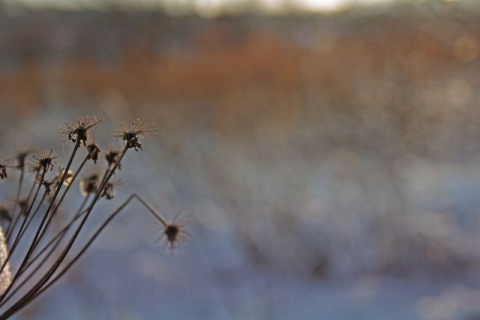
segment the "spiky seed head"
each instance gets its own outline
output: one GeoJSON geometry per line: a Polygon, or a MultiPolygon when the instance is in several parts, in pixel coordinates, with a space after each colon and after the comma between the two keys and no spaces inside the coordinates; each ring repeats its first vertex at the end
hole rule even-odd
{"type": "Polygon", "coordinates": [[[58,156],[54,155],[54,153],[53,148],[49,150],[43,150],[39,156],[33,155],[34,160],[30,165],[32,171],[39,173],[41,172],[52,171],[54,167],[54,163],[58,156]]]}
{"type": "Polygon", "coordinates": [[[171,253],[182,243],[188,238],[189,234],[185,229],[186,225],[188,225],[188,222],[179,222],[178,218],[181,211],[180,209],[175,215],[174,219],[170,223],[162,222],[163,226],[162,227],[162,234],[157,240],[165,239],[165,243],[167,247],[171,253]]]}
{"type": "Polygon", "coordinates": [[[158,132],[158,130],[155,123],[149,123],[138,119],[128,124],[122,124],[118,130],[113,132],[113,136],[120,138],[126,142],[126,146],[128,149],[132,148],[136,150],[134,151],[143,150],[139,140],[150,135],[158,132]]]}
{"type": "Polygon", "coordinates": [[[68,140],[70,140],[75,143],[82,144],[87,147],[88,134],[88,130],[98,124],[103,122],[105,119],[98,119],[94,117],[88,115],[85,117],[79,117],[76,122],[65,122],[64,127],[60,128],[59,134],[64,134],[68,136],[68,140]]]}

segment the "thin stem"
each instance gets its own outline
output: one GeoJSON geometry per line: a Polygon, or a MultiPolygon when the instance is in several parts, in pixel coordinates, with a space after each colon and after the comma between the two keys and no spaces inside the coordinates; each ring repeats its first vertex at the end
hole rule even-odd
{"type": "Polygon", "coordinates": [[[158,221],[165,227],[169,226],[168,225],[165,218],[160,215],[150,204],[139,195],[135,193],[131,195],[134,197],[147,208],[158,221]]]}
{"type": "MultiPolygon", "coordinates": [[[[20,195],[23,183],[24,177],[24,171],[26,170],[22,166],[17,189],[14,204],[12,210],[12,217],[15,216],[15,213],[20,195]]],[[[22,214],[19,212],[18,216],[14,217],[14,222],[9,224],[8,228],[6,232],[6,241],[8,244],[11,231],[12,230],[14,229],[18,220],[18,217],[22,214]]]]}
{"type": "MultiPolygon", "coordinates": [[[[0,269],[0,273],[4,271],[5,266],[9,263],[10,259],[13,255],[18,244],[24,229],[27,222],[27,219],[34,204],[38,195],[39,191],[41,187],[41,183],[43,180],[46,172],[44,170],[41,176],[40,182],[37,187],[34,196],[29,206],[29,208],[25,214],[25,217],[16,236],[13,244],[11,248],[10,252],[2,265],[0,269]]],[[[30,201],[30,196],[31,196],[35,186],[35,180],[27,198],[27,203],[29,203],[30,201]]],[[[0,301],[1,301],[3,297],[4,296],[0,297],[0,301]]],[[[23,214],[21,213],[21,211],[19,215],[23,214]]]]}
{"type": "MultiPolygon", "coordinates": [[[[62,177],[58,183],[58,187],[56,189],[48,207],[45,213],[44,219],[43,219],[42,223],[43,225],[44,221],[50,212],[52,208],[55,203],[56,198],[58,195],[67,175],[74,158],[76,153],[80,146],[81,141],[77,140],[69,160],[62,176],[62,177]]],[[[37,239],[39,235],[40,231],[41,228],[39,228],[32,243],[32,244],[29,249],[27,255],[30,255],[34,248],[35,248],[37,239]]],[[[56,209],[58,208],[57,206],[56,209]]]]}
{"type": "MultiPolygon", "coordinates": [[[[88,155],[87,155],[82,162],[76,171],[72,178],[72,180],[70,184],[66,187],[56,206],[49,218],[40,234],[37,233],[38,237],[35,238],[33,244],[32,253],[45,234],[47,229],[49,226],[52,220],[59,208],[65,197],[71,186],[74,182],[86,163],[88,159],[88,155]]],[[[45,219],[44,219],[38,230],[42,229],[45,219]]],[[[57,187],[60,188],[60,186],[57,187]]],[[[45,217],[46,219],[46,214],[45,217]]]]}
{"type": "Polygon", "coordinates": [[[143,198],[136,194],[131,194],[129,198],[112,213],[110,215],[91,237],[83,247],[71,261],[52,279],[42,288],[36,293],[32,297],[28,302],[30,302],[50,287],[64,275],[72,266],[86,251],[90,247],[93,242],[110,222],[134,199],[136,199],[147,208],[148,211],[161,223],[165,225],[165,219],[152,207],[146,202],[143,198]]]}
{"type": "MultiPolygon", "coordinates": [[[[72,163],[76,153],[80,146],[80,140],[77,140],[71,155],[61,179],[60,180],[58,185],[47,209],[45,213],[44,219],[46,218],[53,206],[55,202],[57,196],[65,179],[69,169],[72,163]]],[[[39,233],[40,229],[38,229],[33,242],[31,244],[18,270],[22,270],[26,264],[34,248],[34,245],[39,233]]],[[[12,286],[17,278],[19,273],[17,273],[14,277],[11,284],[9,286],[5,291],[0,299],[1,302],[8,293],[11,290],[12,286]]],[[[42,177],[42,181],[45,174],[45,169],[42,177]]]]}
{"type": "Polygon", "coordinates": [[[18,238],[19,238],[18,241],[20,241],[23,236],[30,225],[33,219],[36,215],[41,207],[47,195],[47,191],[45,191],[42,197],[37,205],[35,211],[34,209],[33,214],[29,214],[27,218],[24,219],[27,219],[28,217],[28,221],[25,226],[25,227],[21,232],[18,238]]]}
{"type": "MultiPolygon", "coordinates": [[[[3,272],[4,267],[9,261],[15,248],[16,248],[18,244],[24,229],[29,216],[37,197],[41,187],[44,178],[47,170],[43,170],[41,178],[36,189],[35,193],[28,210],[27,215],[23,221],[19,232],[12,247],[12,250],[5,261],[0,272],[3,272]]],[[[14,284],[20,273],[17,271],[8,287],[5,291],[0,298],[1,302],[5,296],[14,284]]],[[[21,265],[18,270],[21,270],[23,266],[26,262],[28,258],[28,252],[22,261],[21,265]]]]}
{"type": "Polygon", "coordinates": [[[45,191],[41,199],[37,205],[36,209],[34,210],[33,214],[29,214],[29,216],[24,219],[27,220],[28,218],[28,222],[26,224],[24,229],[20,232],[19,233],[18,239],[18,243],[20,242],[27,229],[28,229],[31,223],[38,212],[44,201],[47,195],[47,192],[45,191]]]}
{"type": "Polygon", "coordinates": [[[21,289],[36,273],[39,270],[58,247],[61,242],[71,226],[84,214],[86,213],[86,211],[82,211],[87,202],[89,197],[87,196],[84,200],[72,219],[54,238],[31,259],[22,272],[22,274],[26,272],[29,268],[49,247],[53,246],[49,251],[43,258],[41,262],[39,262],[26,278],[4,299],[3,303],[5,303],[21,289]]]}
{"type": "MultiPolygon", "coordinates": [[[[28,194],[26,200],[25,198],[26,203],[29,203],[29,201],[35,189],[36,182],[34,180],[28,194]]],[[[7,243],[10,242],[10,239],[14,230],[13,226],[9,231],[10,231],[10,234],[7,234],[7,243]]],[[[14,221],[14,223],[15,225],[22,215],[22,208],[20,208],[20,210],[17,216],[16,217],[16,221],[14,221]]],[[[15,204],[21,200],[17,197],[16,199],[15,197],[15,204]]],[[[17,235],[18,237],[18,234],[17,235]]]]}
{"type": "MultiPolygon", "coordinates": [[[[86,211],[82,211],[86,204],[88,200],[89,196],[87,195],[83,201],[80,207],[75,214],[72,220],[59,231],[56,236],[53,237],[29,262],[25,268],[25,272],[27,270],[29,266],[43,254],[58,238],[60,238],[55,245],[56,249],[57,245],[61,240],[68,230],[82,215],[86,213],[86,211]]],[[[49,256],[51,252],[47,255],[48,256],[49,256]]]]}
{"type": "Polygon", "coordinates": [[[109,172],[101,186],[97,191],[91,205],[89,206],[88,210],[73,236],[58,259],[50,269],[37,283],[37,284],[3,314],[0,316],[0,320],[5,319],[19,310],[25,306],[35,294],[35,293],[39,291],[51,277],[58,268],[63,261],[66,256],[73,245],[85,223],[93,209],[93,208],[100,196],[106,184],[113,175],[115,171],[120,164],[128,149],[126,145],[122,152],[117,161],[110,172],[109,172]]]}

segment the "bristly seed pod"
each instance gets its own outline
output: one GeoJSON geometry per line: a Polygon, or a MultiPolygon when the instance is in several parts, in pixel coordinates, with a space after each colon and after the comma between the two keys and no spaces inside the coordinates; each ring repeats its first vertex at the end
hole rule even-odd
{"type": "Polygon", "coordinates": [[[94,219],[90,219],[91,224],[86,222],[103,197],[108,200],[115,198],[116,187],[122,183],[116,177],[123,158],[129,149],[142,150],[141,139],[157,131],[153,123],[148,123],[137,120],[129,124],[124,124],[113,135],[124,140],[124,145],[117,148],[113,147],[104,155],[108,164],[107,168],[97,169],[91,173],[79,178],[80,190],[84,198],[75,214],[58,214],[65,203],[70,201],[70,186],[85,167],[89,159],[96,163],[101,150],[90,137],[89,129],[102,122],[95,117],[79,117],[76,122],[66,122],[59,132],[67,135],[69,140],[75,144],[65,167],[60,166],[53,172],[58,157],[51,148],[29,158],[34,149],[27,148],[17,148],[16,156],[6,160],[0,157],[0,179],[5,179],[11,168],[19,169],[16,195],[11,197],[13,204],[8,206],[0,202],[0,319],[7,319],[25,307],[60,279],[84,253],[103,230],[131,201],[136,199],[154,216],[161,225],[160,238],[165,241],[165,250],[172,252],[189,235],[184,229],[184,224],[177,223],[178,212],[172,222],[168,221],[136,193],[132,195],[104,219],[94,232],[89,232],[88,238],[79,237],[81,230],[94,223],[94,219]],[[75,157],[80,154],[86,155],[81,162],[75,157]],[[25,171],[25,164],[32,168],[32,172],[25,171]],[[25,182],[31,182],[31,188],[24,187],[25,182]],[[87,154],[79,148],[85,146],[87,154]]]}
{"type": "Polygon", "coordinates": [[[68,135],[68,139],[75,143],[79,142],[79,144],[83,143],[84,146],[87,146],[88,130],[98,124],[104,121],[104,119],[98,119],[95,117],[91,117],[87,115],[86,117],[80,117],[77,119],[77,123],[71,122],[66,122],[64,128],[60,128],[59,133],[68,135]]]}
{"type": "Polygon", "coordinates": [[[178,222],[178,217],[181,211],[180,209],[176,214],[171,223],[165,223],[163,226],[162,234],[157,240],[165,239],[165,244],[172,254],[174,250],[178,248],[178,246],[188,238],[189,234],[185,229],[185,227],[189,222],[178,222]]]}
{"type": "Polygon", "coordinates": [[[128,124],[122,124],[119,130],[113,132],[113,136],[120,138],[126,142],[126,148],[130,149],[131,148],[135,149],[135,151],[142,150],[142,145],[139,143],[140,139],[147,136],[158,132],[158,130],[155,123],[148,123],[138,119],[128,124]]]}
{"type": "Polygon", "coordinates": [[[58,156],[54,155],[53,148],[49,150],[43,150],[39,157],[38,157],[34,155],[33,157],[35,161],[34,162],[30,164],[31,170],[37,172],[37,173],[49,171],[52,171],[54,167],[54,160],[58,158],[58,156]]]}

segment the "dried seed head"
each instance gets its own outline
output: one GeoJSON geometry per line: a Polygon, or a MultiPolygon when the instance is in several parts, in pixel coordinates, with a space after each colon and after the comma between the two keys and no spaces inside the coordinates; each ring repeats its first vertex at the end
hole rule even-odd
{"type": "Polygon", "coordinates": [[[98,124],[104,121],[104,119],[98,119],[94,117],[88,115],[85,117],[80,117],[77,119],[77,123],[71,122],[66,122],[63,128],[60,128],[59,133],[68,135],[68,139],[75,143],[79,142],[79,144],[83,143],[84,146],[87,146],[88,130],[98,124]]]}
{"type": "Polygon", "coordinates": [[[188,237],[188,233],[182,228],[184,227],[177,224],[170,224],[166,226],[165,227],[163,231],[164,235],[162,236],[165,238],[167,247],[169,248],[171,252],[178,248],[180,244],[184,242],[187,238],[188,237]]]}
{"type": "Polygon", "coordinates": [[[92,160],[96,165],[97,159],[98,161],[98,156],[101,151],[101,149],[93,142],[87,145],[87,147],[88,154],[87,159],[90,160],[92,160]]]}
{"type": "Polygon", "coordinates": [[[95,171],[82,177],[79,182],[80,191],[83,196],[87,196],[88,194],[92,194],[97,192],[99,186],[101,175],[99,171],[95,171]]]}
{"type": "Polygon", "coordinates": [[[37,173],[42,172],[50,171],[53,170],[54,166],[54,160],[58,158],[58,156],[54,155],[53,149],[49,149],[51,150],[43,150],[40,156],[38,157],[34,155],[33,157],[35,161],[29,166],[31,166],[31,170],[37,172],[37,173]]]}
{"type": "Polygon", "coordinates": [[[122,181],[120,180],[111,180],[113,181],[109,181],[105,186],[102,192],[101,197],[105,197],[107,199],[105,200],[110,200],[114,198],[115,196],[115,188],[121,184],[122,184],[122,181]]]}
{"type": "MultiPolygon", "coordinates": [[[[63,182],[64,185],[69,186],[71,183],[73,179],[73,175],[74,177],[72,170],[68,170],[68,171],[65,176],[65,178],[63,182]]],[[[65,173],[65,169],[60,167],[56,179],[57,182],[59,182],[65,173]]]]}
{"type": "MultiPolygon", "coordinates": [[[[42,183],[42,184],[46,189],[47,196],[48,195],[49,195],[53,185],[53,190],[57,190],[61,180],[65,173],[65,169],[61,167],[59,167],[59,171],[53,179],[49,181],[45,179],[41,180],[41,175],[37,175],[37,183],[42,183]]],[[[70,185],[73,179],[74,174],[73,174],[72,170],[68,170],[63,181],[63,185],[68,186],[70,185]]]]}
{"type": "MultiPolygon", "coordinates": [[[[117,146],[113,145],[110,145],[109,150],[105,155],[105,158],[107,162],[109,167],[111,167],[117,163],[119,159],[119,157],[121,153],[121,148],[117,146]]],[[[118,168],[120,171],[121,169],[121,163],[119,163],[118,168]]]]}
{"type": "Polygon", "coordinates": [[[9,167],[12,167],[8,164],[12,161],[9,159],[3,159],[1,156],[0,159],[0,179],[4,179],[7,178],[7,170],[5,170],[9,167]]]}
{"type": "Polygon", "coordinates": [[[36,150],[32,148],[25,146],[16,146],[16,153],[14,158],[16,161],[16,168],[20,170],[24,170],[26,164],[26,160],[29,155],[33,154],[36,150]]]}
{"type": "Polygon", "coordinates": [[[165,244],[172,254],[174,250],[178,248],[180,244],[184,242],[188,237],[189,233],[185,230],[185,226],[189,223],[184,222],[182,223],[177,221],[180,211],[178,211],[171,223],[168,223],[163,226],[162,234],[158,240],[165,239],[165,244]]]}
{"type": "Polygon", "coordinates": [[[135,151],[142,150],[142,146],[139,142],[141,138],[147,137],[148,135],[156,133],[158,130],[155,123],[148,123],[138,119],[128,124],[122,124],[119,130],[113,132],[113,136],[120,138],[126,142],[126,147],[135,149],[135,151]]]}

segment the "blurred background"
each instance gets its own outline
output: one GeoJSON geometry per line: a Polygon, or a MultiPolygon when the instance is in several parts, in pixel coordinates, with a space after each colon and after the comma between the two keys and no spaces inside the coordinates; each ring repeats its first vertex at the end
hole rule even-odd
{"type": "Polygon", "coordinates": [[[120,176],[124,182],[118,191],[117,204],[136,191],[170,219],[181,209],[180,220],[188,221],[189,238],[171,258],[157,239],[162,230],[140,205],[133,204],[108,228],[70,274],[15,319],[105,319],[480,319],[480,113],[478,88],[480,84],[480,3],[474,0],[347,1],[293,0],[100,0],[6,0],[0,1],[0,145],[5,154],[11,154],[15,143],[54,148],[63,158],[72,148],[57,132],[62,124],[86,113],[107,119],[105,124],[96,128],[96,140],[105,147],[114,139],[109,135],[121,122],[141,118],[158,121],[159,133],[143,141],[144,153],[129,153],[120,176]]]}

